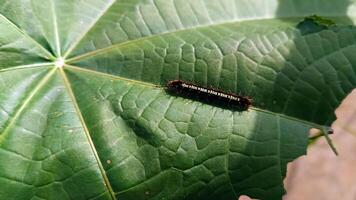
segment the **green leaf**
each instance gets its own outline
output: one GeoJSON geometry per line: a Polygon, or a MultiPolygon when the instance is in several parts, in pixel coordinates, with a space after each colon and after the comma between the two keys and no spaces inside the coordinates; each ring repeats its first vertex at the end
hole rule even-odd
{"type": "Polygon", "coordinates": [[[276,1],[212,0],[151,0],[90,0],[84,1],[58,0],[0,0],[0,199],[214,199],[236,199],[242,194],[261,199],[280,199],[284,193],[283,183],[287,163],[304,154],[308,143],[308,130],[312,127],[322,129],[335,119],[334,110],[356,84],[355,66],[356,30],[354,26],[356,2],[343,0],[276,1]],[[179,78],[200,85],[249,96],[253,99],[253,107],[247,111],[238,112],[213,106],[187,98],[172,96],[165,91],[166,81],[179,78]],[[298,24],[306,17],[314,14],[338,24],[313,31],[309,26],[306,35],[298,24]]]}

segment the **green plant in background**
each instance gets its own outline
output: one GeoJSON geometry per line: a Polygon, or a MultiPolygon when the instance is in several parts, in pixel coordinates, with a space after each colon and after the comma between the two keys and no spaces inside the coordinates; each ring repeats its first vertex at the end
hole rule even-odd
{"type": "Polygon", "coordinates": [[[295,1],[257,0],[252,1],[238,0],[89,0],[83,1],[61,0],[0,0],[0,199],[166,199],[235,199],[242,194],[261,199],[280,199],[284,192],[283,183],[287,163],[305,153],[308,140],[308,131],[311,127],[322,129],[335,119],[334,110],[356,84],[355,66],[356,62],[356,29],[352,26],[356,7],[356,1],[324,0],[295,1]],[[180,79],[202,85],[251,96],[255,106],[246,112],[235,112],[167,94],[164,87],[167,80],[180,79]],[[297,25],[304,17],[313,15],[325,17],[341,25],[333,25],[314,17],[308,18],[319,23],[321,29],[302,29],[297,25]]]}

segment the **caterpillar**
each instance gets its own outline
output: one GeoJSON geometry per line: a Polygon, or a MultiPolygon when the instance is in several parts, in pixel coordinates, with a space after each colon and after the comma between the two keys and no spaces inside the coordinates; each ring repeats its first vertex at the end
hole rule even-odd
{"type": "Polygon", "coordinates": [[[228,108],[239,111],[247,111],[252,104],[252,98],[231,93],[227,93],[222,91],[211,88],[204,87],[200,86],[180,80],[172,80],[167,82],[167,88],[168,92],[173,93],[177,95],[186,97],[198,100],[209,104],[216,105],[220,107],[228,108]]]}

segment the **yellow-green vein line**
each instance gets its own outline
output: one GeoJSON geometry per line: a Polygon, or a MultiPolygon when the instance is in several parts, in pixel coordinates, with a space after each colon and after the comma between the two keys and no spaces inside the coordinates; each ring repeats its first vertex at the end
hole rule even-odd
{"type": "Polygon", "coordinates": [[[59,71],[64,83],[66,89],[71,99],[77,114],[84,130],[85,135],[87,139],[93,153],[100,169],[103,178],[106,186],[113,200],[116,200],[115,194],[110,183],[102,164],[99,157],[94,144],[91,138],[89,130],[86,125],[85,121],[78,104],[76,99],[69,81],[63,69],[64,68],[59,68],[59,71]]]}
{"type": "Polygon", "coordinates": [[[9,133],[11,129],[15,124],[17,120],[21,115],[25,109],[31,101],[36,94],[43,88],[54,73],[55,71],[55,69],[53,69],[45,76],[42,79],[38,84],[26,98],[19,108],[15,113],[13,117],[11,118],[9,123],[3,131],[1,135],[0,136],[0,144],[4,141],[6,137],[9,133]]]}
{"type": "Polygon", "coordinates": [[[76,40],[72,44],[65,53],[63,57],[65,59],[78,45],[88,33],[95,25],[104,15],[112,6],[116,1],[117,0],[112,0],[98,16],[89,26],[76,40]]]}
{"type": "MultiPolygon", "coordinates": [[[[87,73],[96,75],[106,77],[113,80],[119,80],[128,82],[144,86],[155,88],[165,88],[165,87],[161,85],[157,85],[140,81],[135,80],[109,74],[92,70],[72,65],[70,65],[66,64],[65,67],[72,70],[77,71],[81,71],[87,73]]],[[[309,125],[315,128],[322,130],[324,127],[324,125],[322,125],[310,122],[293,117],[285,115],[281,113],[277,113],[267,110],[255,107],[250,107],[249,109],[254,111],[261,112],[276,116],[279,116],[283,118],[309,125]]]]}
{"type": "Polygon", "coordinates": [[[11,21],[6,17],[0,13],[0,18],[3,18],[5,22],[9,24],[11,26],[18,32],[33,43],[35,45],[46,54],[47,58],[46,56],[45,58],[54,60],[55,59],[51,53],[40,44],[33,38],[29,35],[26,33],[11,21]]]}
{"type": "Polygon", "coordinates": [[[76,66],[72,65],[65,64],[67,65],[64,66],[68,69],[71,69],[77,71],[79,71],[95,75],[106,77],[113,80],[119,80],[128,82],[140,85],[157,88],[163,87],[162,86],[149,83],[135,80],[122,77],[109,74],[92,70],[76,66]]]}
{"type": "Polygon", "coordinates": [[[51,0],[50,2],[51,6],[53,21],[53,26],[55,38],[55,43],[57,56],[60,58],[61,56],[60,42],[58,28],[58,24],[57,20],[56,11],[53,1],[51,0]]]}
{"type": "Polygon", "coordinates": [[[22,65],[10,67],[8,68],[0,69],[0,73],[14,70],[27,69],[31,68],[35,68],[49,66],[53,65],[54,64],[49,62],[47,63],[39,63],[26,65],[22,65]]]}

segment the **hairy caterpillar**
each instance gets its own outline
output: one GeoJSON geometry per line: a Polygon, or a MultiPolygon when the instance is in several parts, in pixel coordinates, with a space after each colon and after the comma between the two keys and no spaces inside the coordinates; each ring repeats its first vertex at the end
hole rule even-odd
{"type": "Polygon", "coordinates": [[[208,88],[200,86],[180,80],[172,80],[167,82],[167,88],[169,92],[182,96],[194,99],[211,104],[233,109],[234,110],[242,111],[246,111],[252,104],[252,98],[231,93],[227,93],[222,91],[211,88],[208,88]]]}

